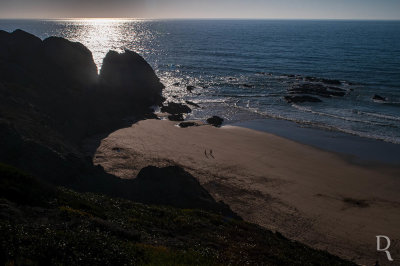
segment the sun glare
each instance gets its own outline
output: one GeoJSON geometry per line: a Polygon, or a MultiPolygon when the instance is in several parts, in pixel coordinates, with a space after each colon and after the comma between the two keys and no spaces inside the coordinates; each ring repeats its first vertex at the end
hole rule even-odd
{"type": "Polygon", "coordinates": [[[68,21],[72,22],[76,22],[80,23],[85,22],[93,24],[105,24],[114,23],[129,22],[142,21],[147,19],[135,18],[62,18],[60,19],[51,19],[51,21],[55,21],[53,20],[59,21],[63,21],[68,22],[68,21]]]}
{"type": "Polygon", "coordinates": [[[111,50],[121,52],[125,49],[133,50],[142,54],[147,52],[147,48],[144,42],[147,42],[154,36],[143,27],[143,22],[148,20],[138,19],[114,18],[78,18],[76,19],[68,19],[56,20],[62,25],[66,25],[68,29],[64,31],[66,39],[82,43],[91,50],[95,62],[99,70],[101,69],[103,59],[108,51],[111,50]]]}

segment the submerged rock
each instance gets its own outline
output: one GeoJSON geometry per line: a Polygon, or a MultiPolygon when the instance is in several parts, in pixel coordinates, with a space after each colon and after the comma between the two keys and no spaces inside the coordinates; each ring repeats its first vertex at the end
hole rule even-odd
{"type": "Polygon", "coordinates": [[[321,82],[326,84],[335,85],[341,85],[342,83],[341,81],[332,79],[319,78],[307,76],[307,77],[304,78],[304,80],[314,82],[321,82]]]}
{"type": "Polygon", "coordinates": [[[196,88],[194,86],[190,85],[189,85],[185,88],[190,92],[191,92],[196,88]]]}
{"type": "Polygon", "coordinates": [[[386,98],[383,97],[379,95],[375,94],[372,99],[375,100],[382,101],[386,101],[386,98]]]}
{"type": "Polygon", "coordinates": [[[183,104],[171,102],[170,102],[166,105],[168,106],[162,106],[161,109],[162,112],[166,112],[172,114],[189,113],[192,111],[189,107],[183,104]]]}
{"type": "Polygon", "coordinates": [[[248,88],[252,88],[255,86],[248,84],[242,84],[243,87],[248,88]]]}
{"type": "Polygon", "coordinates": [[[213,116],[213,117],[207,119],[207,123],[211,125],[216,127],[220,127],[222,124],[224,120],[223,118],[217,116],[213,116]]]}
{"type": "Polygon", "coordinates": [[[284,99],[289,103],[295,103],[312,102],[322,102],[319,98],[311,96],[310,96],[304,95],[306,96],[285,96],[284,99]]]}
{"type": "Polygon", "coordinates": [[[294,94],[307,94],[316,95],[328,98],[334,96],[341,97],[345,95],[346,91],[343,89],[336,87],[329,86],[325,86],[321,84],[307,83],[302,83],[304,84],[297,85],[289,89],[289,93],[294,94]]]}

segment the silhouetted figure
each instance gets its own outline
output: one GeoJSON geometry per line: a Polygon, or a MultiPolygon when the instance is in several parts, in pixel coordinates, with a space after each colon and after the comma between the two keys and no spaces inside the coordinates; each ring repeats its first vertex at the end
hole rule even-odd
{"type": "Polygon", "coordinates": [[[206,149],[205,149],[204,153],[207,159],[208,159],[208,157],[206,149]]]}
{"type": "Polygon", "coordinates": [[[210,156],[215,159],[214,155],[213,157],[213,152],[211,148],[210,151],[210,156]]]}

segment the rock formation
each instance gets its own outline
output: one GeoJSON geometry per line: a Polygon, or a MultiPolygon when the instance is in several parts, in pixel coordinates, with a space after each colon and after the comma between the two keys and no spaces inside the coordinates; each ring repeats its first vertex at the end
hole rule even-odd
{"type": "Polygon", "coordinates": [[[213,117],[207,119],[207,123],[216,127],[220,127],[222,124],[224,120],[223,118],[217,116],[213,116],[213,117]]]}
{"type": "Polygon", "coordinates": [[[187,91],[189,91],[191,94],[192,92],[195,88],[195,86],[189,85],[186,87],[187,91]]]}
{"type": "Polygon", "coordinates": [[[163,100],[161,94],[164,87],[156,75],[151,67],[141,56],[134,52],[127,50],[125,52],[120,54],[114,51],[109,51],[104,59],[99,78],[101,87],[111,90],[113,95],[117,95],[121,97],[121,99],[126,98],[133,103],[147,106],[156,104],[160,105],[163,100]]]}
{"type": "Polygon", "coordinates": [[[289,88],[289,93],[294,94],[307,94],[316,95],[328,98],[334,96],[341,97],[345,95],[346,94],[344,89],[339,88],[335,87],[322,85],[322,84],[305,83],[303,84],[297,85],[290,89],[289,88]]]}
{"type": "MultiPolygon", "coordinates": [[[[118,128],[127,125],[124,119],[129,116],[135,121],[148,117],[152,113],[151,106],[160,105],[163,100],[161,94],[164,87],[149,64],[139,55],[131,51],[126,51],[121,54],[111,51],[104,60],[102,69],[99,76],[91,53],[84,45],[56,37],[51,37],[43,41],[36,37],[20,30],[10,33],[0,31],[0,161],[14,166],[51,184],[72,188],[78,191],[87,191],[125,198],[147,203],[167,204],[190,208],[204,208],[234,216],[233,212],[224,204],[215,202],[196,180],[182,169],[177,167],[163,169],[149,168],[142,171],[137,180],[122,180],[105,172],[103,168],[92,164],[91,158],[87,158],[80,145],[83,139],[91,135],[111,132],[118,128]],[[171,190],[165,190],[168,183],[171,190]]],[[[189,107],[170,103],[166,108],[173,114],[191,111],[189,107]]]]}
{"type": "Polygon", "coordinates": [[[200,125],[194,122],[190,122],[190,121],[188,122],[183,122],[179,123],[179,124],[178,126],[182,128],[186,128],[195,126],[199,126],[200,125]]]}
{"type": "Polygon", "coordinates": [[[303,79],[306,81],[315,82],[321,82],[326,84],[335,85],[341,85],[342,83],[341,81],[332,79],[320,78],[307,76],[303,79]]]}
{"type": "Polygon", "coordinates": [[[183,114],[179,113],[181,114],[177,114],[169,115],[168,118],[170,121],[184,121],[184,119],[183,114]]]}
{"type": "Polygon", "coordinates": [[[296,79],[292,86],[287,89],[288,95],[284,96],[284,99],[289,103],[317,102],[321,102],[321,99],[319,97],[327,98],[338,97],[343,97],[350,93],[353,89],[342,85],[352,85],[348,82],[338,80],[314,77],[307,76],[305,77],[298,75],[283,74],[285,75],[282,75],[292,79],[296,79]]]}
{"type": "Polygon", "coordinates": [[[382,101],[386,101],[386,98],[383,97],[379,95],[375,94],[372,99],[375,100],[382,101]]]}
{"type": "Polygon", "coordinates": [[[285,96],[284,99],[289,103],[295,103],[312,102],[322,102],[319,98],[311,96],[303,95],[305,96],[285,96]]]}
{"type": "Polygon", "coordinates": [[[183,104],[171,102],[169,102],[166,106],[162,106],[161,109],[162,112],[166,112],[172,114],[189,113],[192,111],[189,107],[183,104]]]}
{"type": "Polygon", "coordinates": [[[72,89],[80,89],[92,86],[97,82],[97,68],[92,58],[92,54],[86,47],[79,43],[71,42],[62,38],[54,37],[47,38],[43,41],[37,37],[21,30],[17,30],[11,33],[0,31],[0,61],[2,72],[0,77],[2,81],[14,82],[26,85],[45,87],[47,88],[55,86],[59,89],[68,87],[72,89]]]}
{"type": "MultiPolygon", "coordinates": [[[[69,87],[76,86],[82,88],[87,88],[92,86],[97,83],[97,67],[94,62],[90,50],[80,43],[68,41],[62,38],[56,37],[49,37],[43,41],[45,64],[46,70],[55,75],[64,75],[63,79],[69,87]]],[[[59,77],[55,82],[59,83],[59,77]]]]}
{"type": "MultiPolygon", "coordinates": [[[[123,109],[127,106],[135,106],[135,102],[128,98],[120,99],[119,105],[115,104],[113,94],[113,88],[104,89],[97,85],[98,81],[97,68],[93,60],[91,52],[82,44],[74,43],[62,38],[51,37],[43,41],[32,35],[21,30],[17,30],[11,33],[0,31],[0,91],[0,161],[6,162],[58,185],[66,185],[76,188],[89,188],[92,181],[100,176],[109,179],[108,175],[100,173],[85,157],[79,146],[84,138],[93,134],[105,133],[122,126],[123,117],[129,116],[136,116],[139,120],[148,110],[149,105],[159,104],[159,100],[152,102],[155,90],[160,92],[159,82],[153,71],[139,56],[135,58],[137,63],[130,61],[131,73],[125,73],[133,79],[146,72],[150,77],[147,83],[141,82],[150,88],[148,106],[141,104],[139,108],[123,109]],[[156,84],[156,88],[151,88],[150,84],[156,84]]],[[[105,64],[111,72],[113,67],[106,64],[105,64]]]]}

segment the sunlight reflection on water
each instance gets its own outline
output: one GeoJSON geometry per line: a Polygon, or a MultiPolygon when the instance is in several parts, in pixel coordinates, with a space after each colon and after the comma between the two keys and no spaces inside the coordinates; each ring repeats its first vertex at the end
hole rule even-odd
{"type": "Polygon", "coordinates": [[[72,41],[81,42],[92,52],[94,60],[100,71],[103,59],[109,50],[114,50],[118,52],[122,52],[126,49],[132,50],[144,55],[150,52],[149,50],[154,40],[154,32],[150,31],[144,24],[144,21],[148,22],[148,20],[132,20],[110,19],[79,19],[75,20],[57,20],[64,28],[65,26],[64,37],[72,41]]]}

